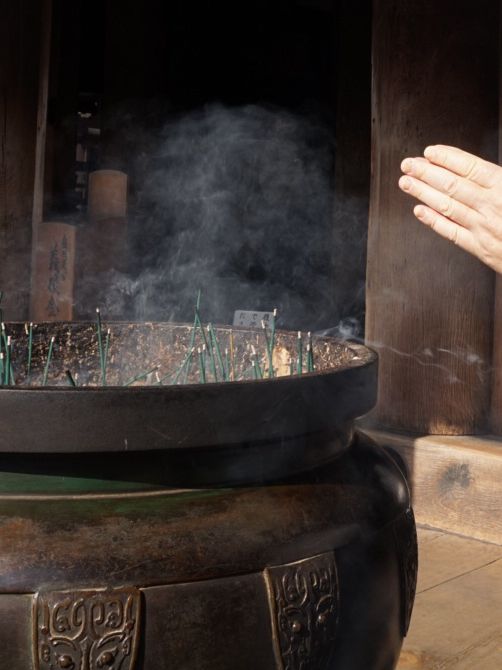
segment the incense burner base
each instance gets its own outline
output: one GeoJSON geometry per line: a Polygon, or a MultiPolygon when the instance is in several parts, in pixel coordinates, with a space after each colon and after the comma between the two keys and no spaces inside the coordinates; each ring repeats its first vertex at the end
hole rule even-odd
{"type": "Polygon", "coordinates": [[[30,493],[19,474],[1,468],[0,479],[10,478],[12,488],[0,497],[0,667],[12,670],[34,670],[119,668],[123,670],[311,670],[390,670],[395,667],[408,626],[415,592],[417,565],[416,533],[406,482],[391,457],[362,434],[357,434],[351,445],[334,459],[282,481],[227,487],[133,489],[130,482],[101,482],[100,487],[67,481],[68,490],[50,494],[43,491],[43,476],[33,473],[30,493]]]}

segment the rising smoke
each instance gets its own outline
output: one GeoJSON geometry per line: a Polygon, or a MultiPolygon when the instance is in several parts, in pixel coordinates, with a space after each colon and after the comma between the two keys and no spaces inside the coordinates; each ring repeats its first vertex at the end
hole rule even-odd
{"type": "MultiPolygon", "coordinates": [[[[365,241],[352,234],[349,218],[334,227],[334,172],[335,148],[333,136],[324,125],[282,110],[255,106],[229,108],[213,105],[168,122],[156,135],[136,129],[137,141],[128,136],[130,162],[124,166],[134,187],[130,217],[132,274],[95,278],[108,291],[100,294],[104,312],[110,317],[123,316],[140,320],[190,320],[197,289],[202,290],[204,318],[221,323],[230,323],[236,309],[267,310],[278,307],[283,327],[315,329],[332,327],[363,304],[363,273],[358,265],[365,241]],[[343,268],[344,283],[335,284],[335,269],[343,268]]],[[[359,320],[350,321],[351,332],[358,332],[359,320]]]]}

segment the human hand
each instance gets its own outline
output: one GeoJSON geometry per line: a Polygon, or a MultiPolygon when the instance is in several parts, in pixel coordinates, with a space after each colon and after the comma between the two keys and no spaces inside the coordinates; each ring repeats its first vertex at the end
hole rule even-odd
{"type": "Polygon", "coordinates": [[[426,147],[424,157],[406,158],[400,166],[404,174],[399,181],[399,187],[406,193],[420,200],[423,204],[416,205],[413,211],[418,220],[431,228],[437,233],[478,258],[497,272],[502,273],[502,167],[494,164],[454,147],[438,145],[426,147]]]}

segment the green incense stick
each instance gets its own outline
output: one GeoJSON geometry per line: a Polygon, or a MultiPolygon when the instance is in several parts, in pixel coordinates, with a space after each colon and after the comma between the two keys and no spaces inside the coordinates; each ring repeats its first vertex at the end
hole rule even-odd
{"type": "Polygon", "coordinates": [[[235,374],[234,355],[235,355],[234,338],[233,332],[231,329],[230,334],[230,377],[231,381],[235,381],[235,374]]]}
{"type": "Polygon", "coordinates": [[[303,350],[302,335],[301,331],[298,331],[298,338],[297,349],[298,349],[297,353],[298,357],[297,364],[297,372],[298,374],[302,374],[303,370],[303,350]]]}
{"type": "Polygon", "coordinates": [[[45,386],[47,385],[48,375],[51,360],[53,351],[53,349],[55,338],[56,337],[52,336],[50,341],[48,353],[45,367],[44,372],[42,385],[45,386]]]}
{"type": "Polygon", "coordinates": [[[262,320],[261,325],[264,335],[266,343],[266,348],[269,366],[268,375],[270,379],[274,376],[273,361],[271,348],[270,344],[270,340],[267,332],[266,325],[264,320],[262,320]]]}
{"type": "Polygon", "coordinates": [[[225,355],[226,375],[226,381],[230,380],[231,376],[231,366],[229,349],[225,347],[225,355]]]}
{"type": "Polygon", "coordinates": [[[77,386],[75,381],[70,370],[66,370],[65,373],[66,376],[69,384],[70,386],[75,387],[77,386]]]}
{"type": "Polygon", "coordinates": [[[25,332],[27,336],[28,341],[27,350],[27,363],[26,380],[28,384],[30,382],[31,372],[32,355],[33,341],[33,323],[31,321],[28,326],[25,322],[25,332]]]}
{"type": "Polygon", "coordinates": [[[106,333],[104,353],[103,359],[102,372],[102,386],[106,386],[107,382],[106,380],[108,356],[111,332],[110,328],[108,328],[106,333]]]}
{"type": "Polygon", "coordinates": [[[6,376],[6,385],[15,385],[15,381],[12,362],[12,343],[11,336],[7,336],[6,364],[5,374],[6,376]]]}
{"type": "Polygon", "coordinates": [[[7,340],[5,323],[2,320],[1,325],[1,334],[2,342],[5,350],[6,352],[7,344],[7,340]]]}
{"type": "Polygon", "coordinates": [[[199,349],[198,347],[199,368],[200,376],[200,382],[205,384],[206,382],[205,361],[204,362],[203,352],[200,347],[199,349]]]}
{"type": "Polygon", "coordinates": [[[307,355],[307,368],[308,372],[314,372],[313,348],[312,337],[311,332],[308,332],[307,355]]]}
{"type": "Polygon", "coordinates": [[[172,371],[157,380],[156,385],[163,385],[163,383],[166,379],[174,377],[173,385],[176,384],[183,371],[186,367],[191,361],[193,355],[194,349],[192,348],[190,352],[186,356],[181,365],[174,372],[172,371]]]}
{"type": "Polygon", "coordinates": [[[4,385],[10,385],[10,381],[11,381],[10,377],[11,357],[11,336],[7,336],[6,347],[6,355],[4,375],[4,385]]]}
{"type": "Polygon", "coordinates": [[[218,361],[221,371],[223,380],[226,381],[227,377],[226,371],[223,359],[219,342],[215,331],[211,323],[210,325],[209,323],[208,328],[210,334],[210,338],[212,341],[213,347],[216,352],[217,357],[218,361]]]}
{"type": "Polygon", "coordinates": [[[105,375],[104,366],[104,354],[102,332],[102,327],[100,309],[96,307],[96,323],[98,343],[98,349],[100,364],[102,379],[105,375]]]}
{"type": "Polygon", "coordinates": [[[271,358],[273,362],[273,356],[275,344],[276,319],[277,317],[277,308],[274,308],[272,318],[271,334],[270,339],[270,346],[271,358]]]}
{"type": "Polygon", "coordinates": [[[129,386],[135,382],[146,378],[151,374],[157,370],[158,370],[159,366],[157,364],[156,366],[136,375],[128,380],[122,385],[126,387],[129,386]]]}
{"type": "Polygon", "coordinates": [[[208,324],[207,328],[209,337],[209,345],[208,352],[210,360],[211,369],[215,382],[219,381],[218,380],[213,344],[213,339],[211,334],[212,328],[211,324],[208,324]]]}

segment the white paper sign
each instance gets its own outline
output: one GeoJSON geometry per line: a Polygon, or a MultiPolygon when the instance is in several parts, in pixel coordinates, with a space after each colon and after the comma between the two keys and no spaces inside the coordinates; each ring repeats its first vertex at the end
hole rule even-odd
{"type": "Polygon", "coordinates": [[[252,311],[244,310],[237,310],[234,314],[233,326],[240,326],[248,328],[261,328],[261,322],[263,321],[268,326],[272,322],[273,312],[252,311]]]}

